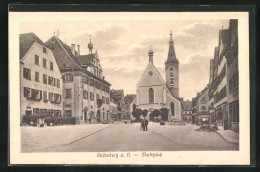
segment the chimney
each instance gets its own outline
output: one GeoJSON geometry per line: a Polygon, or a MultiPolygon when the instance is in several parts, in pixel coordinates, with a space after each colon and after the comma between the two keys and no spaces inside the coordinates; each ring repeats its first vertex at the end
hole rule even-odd
{"type": "Polygon", "coordinates": [[[71,51],[74,56],[75,56],[75,44],[71,44],[71,51]]]}
{"type": "Polygon", "coordinates": [[[77,45],[78,55],[80,55],[80,45],[77,45]]]}

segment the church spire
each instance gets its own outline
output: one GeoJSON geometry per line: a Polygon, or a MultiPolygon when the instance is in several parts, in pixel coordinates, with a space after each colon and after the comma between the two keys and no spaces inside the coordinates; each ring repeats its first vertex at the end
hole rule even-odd
{"type": "Polygon", "coordinates": [[[170,61],[177,60],[176,57],[174,45],[174,42],[172,36],[172,30],[170,33],[169,48],[167,61],[169,62],[170,61]]]}
{"type": "Polygon", "coordinates": [[[151,49],[151,44],[150,46],[150,50],[148,52],[149,58],[149,62],[153,63],[153,51],[151,49]]]}

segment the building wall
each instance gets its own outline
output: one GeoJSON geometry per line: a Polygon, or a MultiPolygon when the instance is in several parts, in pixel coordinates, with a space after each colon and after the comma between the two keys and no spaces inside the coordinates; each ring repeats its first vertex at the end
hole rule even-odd
{"type": "Polygon", "coordinates": [[[89,82],[88,80],[88,84],[84,83],[83,80],[83,76],[86,77],[91,78],[82,72],[64,72],[61,74],[65,75],[71,73],[73,73],[73,82],[68,83],[64,83],[63,93],[64,101],[64,109],[67,110],[72,110],[72,115],[76,117],[77,121],[77,123],[83,122],[83,123],[88,121],[90,117],[90,113],[94,113],[94,114],[93,118],[97,119],[97,111],[100,110],[100,120],[110,120],[111,116],[110,111],[110,105],[106,103],[106,98],[108,98],[110,103],[110,98],[109,93],[105,92],[107,91],[102,91],[102,89],[97,89],[94,84],[94,86],[90,86],[89,82]],[[69,88],[73,89],[72,90],[72,98],[66,99],[65,96],[65,89],[69,88]],[[102,103],[102,105],[99,109],[97,106],[97,95],[98,93],[100,99],[105,98],[105,103],[102,103]],[[83,98],[83,92],[84,90],[88,92],[88,97],[87,99],[83,98]],[[91,91],[94,95],[94,100],[90,100],[90,95],[91,91]],[[69,108],[66,106],[70,106],[69,108]],[[104,113],[104,118],[103,116],[104,113]]]}
{"type": "Polygon", "coordinates": [[[158,103],[163,104],[167,103],[165,101],[164,95],[165,96],[164,92],[166,92],[165,90],[165,88],[166,90],[165,85],[159,85],[159,86],[143,87],[138,87],[138,92],[139,92],[138,96],[139,102],[138,104],[142,105],[145,104],[143,105],[147,104],[151,104],[149,102],[149,90],[151,87],[154,91],[154,103],[158,103]]]}
{"type": "Polygon", "coordinates": [[[62,95],[62,81],[60,72],[56,63],[55,59],[51,50],[44,46],[36,42],[27,53],[20,61],[20,99],[21,103],[20,106],[20,121],[22,124],[22,119],[25,114],[26,109],[27,110],[31,110],[33,114],[33,108],[46,109],[60,110],[62,115],[62,98],[60,104],[54,104],[49,102],[51,101],[45,102],[43,100],[43,91],[47,91],[47,100],[49,97],[49,92],[50,92],[62,95]],[[28,100],[24,96],[24,87],[29,87],[27,88],[42,90],[42,98],[40,101],[36,101],[28,100]],[[57,79],[61,80],[60,81],[60,87],[48,85],[48,76],[52,77],[56,79],[56,85],[57,83],[57,79]],[[29,80],[23,77],[23,68],[26,68],[31,70],[31,80],[29,80]],[[39,55],[39,65],[35,65],[35,55],[39,55]],[[39,82],[35,82],[35,72],[39,72],[39,82]],[[43,84],[43,74],[47,75],[47,84],[43,84]],[[47,59],[46,60],[46,68],[43,67],[43,58],[47,59]],[[50,62],[54,63],[53,64],[53,70],[54,71],[50,70],[50,62]],[[47,48],[46,49],[46,53],[43,53],[43,47],[47,48]]]}

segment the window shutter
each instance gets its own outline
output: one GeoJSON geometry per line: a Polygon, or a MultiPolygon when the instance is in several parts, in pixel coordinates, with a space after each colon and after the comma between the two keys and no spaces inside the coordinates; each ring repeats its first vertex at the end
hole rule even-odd
{"type": "Polygon", "coordinates": [[[27,97],[27,89],[28,88],[24,87],[24,97],[27,97]]]}

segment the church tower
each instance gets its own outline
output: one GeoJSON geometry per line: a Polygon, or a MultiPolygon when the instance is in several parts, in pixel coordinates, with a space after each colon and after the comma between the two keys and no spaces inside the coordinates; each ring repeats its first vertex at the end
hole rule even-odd
{"type": "Polygon", "coordinates": [[[166,84],[172,93],[176,98],[179,98],[179,62],[177,58],[176,57],[174,45],[174,42],[172,36],[172,31],[170,34],[169,48],[168,57],[165,63],[165,68],[166,84]]]}

